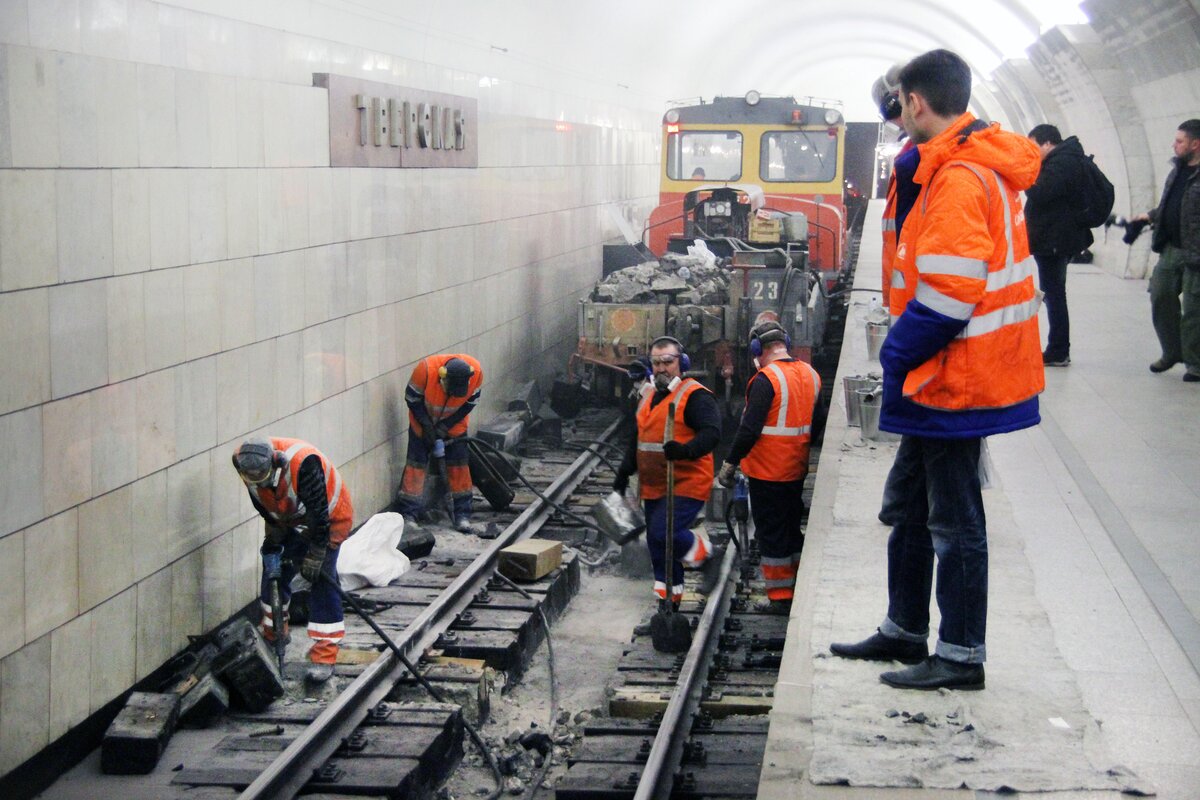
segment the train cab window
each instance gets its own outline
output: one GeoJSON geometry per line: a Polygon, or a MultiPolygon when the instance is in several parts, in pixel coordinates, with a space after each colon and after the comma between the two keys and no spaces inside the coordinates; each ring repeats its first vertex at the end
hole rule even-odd
{"type": "Polygon", "coordinates": [[[760,162],[760,178],[765,181],[786,182],[828,182],[836,178],[838,139],[824,130],[810,131],[770,131],[763,135],[760,162]]]}
{"type": "Polygon", "coordinates": [[[718,181],[723,182],[740,180],[742,169],[742,134],[734,131],[684,131],[668,135],[667,175],[670,180],[718,181]]]}

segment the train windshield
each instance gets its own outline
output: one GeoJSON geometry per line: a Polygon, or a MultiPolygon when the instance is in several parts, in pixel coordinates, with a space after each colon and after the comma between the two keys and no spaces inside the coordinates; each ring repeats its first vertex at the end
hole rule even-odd
{"type": "Polygon", "coordinates": [[[670,134],[668,138],[667,177],[673,180],[719,181],[732,181],[740,179],[742,170],[742,133],[727,131],[685,131],[670,134]]]}
{"type": "Polygon", "coordinates": [[[780,182],[826,182],[836,179],[838,138],[825,130],[770,131],[762,136],[761,168],[761,180],[780,182]]]}

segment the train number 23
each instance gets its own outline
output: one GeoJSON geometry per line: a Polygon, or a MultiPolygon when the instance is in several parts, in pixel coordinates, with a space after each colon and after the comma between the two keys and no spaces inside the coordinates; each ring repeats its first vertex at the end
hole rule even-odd
{"type": "Polygon", "coordinates": [[[749,284],[750,295],[753,300],[777,300],[779,293],[779,282],[775,280],[756,279],[758,280],[751,280],[749,284]]]}

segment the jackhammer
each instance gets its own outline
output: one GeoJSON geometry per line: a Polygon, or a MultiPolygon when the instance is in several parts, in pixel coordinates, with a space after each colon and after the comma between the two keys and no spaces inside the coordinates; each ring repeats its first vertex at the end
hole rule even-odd
{"type": "Polygon", "coordinates": [[[282,567],[283,547],[279,545],[272,546],[264,544],[260,552],[262,557],[264,577],[268,583],[272,616],[273,643],[281,677],[283,672],[287,643],[285,639],[286,622],[282,598],[282,567]]]}

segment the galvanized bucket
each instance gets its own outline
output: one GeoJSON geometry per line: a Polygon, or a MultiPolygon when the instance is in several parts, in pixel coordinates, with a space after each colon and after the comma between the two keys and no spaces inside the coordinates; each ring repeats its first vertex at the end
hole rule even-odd
{"type": "Polygon", "coordinates": [[[881,347],[888,333],[889,327],[887,322],[882,323],[869,321],[865,324],[867,347],[867,352],[869,360],[878,361],[881,347]]]}
{"type": "Polygon", "coordinates": [[[881,377],[877,374],[871,373],[867,375],[857,375],[843,377],[845,403],[848,426],[857,427],[861,425],[860,406],[861,402],[858,390],[863,389],[870,390],[881,384],[881,377]]]}

